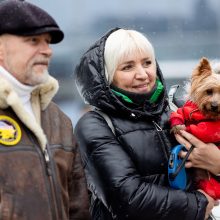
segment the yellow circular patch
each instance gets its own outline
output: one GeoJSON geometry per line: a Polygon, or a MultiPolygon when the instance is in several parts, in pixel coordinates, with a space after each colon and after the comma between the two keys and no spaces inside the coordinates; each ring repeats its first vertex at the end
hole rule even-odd
{"type": "Polygon", "coordinates": [[[7,116],[1,115],[0,116],[0,144],[8,145],[9,146],[16,145],[21,139],[21,130],[17,122],[13,119],[7,116]]]}

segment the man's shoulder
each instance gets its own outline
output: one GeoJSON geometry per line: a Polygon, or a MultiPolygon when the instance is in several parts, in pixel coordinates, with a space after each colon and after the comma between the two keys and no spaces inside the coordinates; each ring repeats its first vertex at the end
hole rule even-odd
{"type": "Polygon", "coordinates": [[[71,122],[71,121],[70,117],[65,114],[63,110],[61,110],[60,106],[56,103],[52,101],[51,101],[48,106],[45,110],[45,112],[46,110],[48,114],[50,114],[55,117],[56,115],[56,117],[63,118],[63,120],[67,120],[67,121],[71,122]]]}

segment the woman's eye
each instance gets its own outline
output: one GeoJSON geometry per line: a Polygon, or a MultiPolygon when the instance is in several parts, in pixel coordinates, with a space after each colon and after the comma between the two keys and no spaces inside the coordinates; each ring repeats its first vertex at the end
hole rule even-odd
{"type": "Polygon", "coordinates": [[[123,67],[122,70],[128,70],[132,68],[132,65],[127,65],[123,67]]]}
{"type": "Polygon", "coordinates": [[[151,65],[152,62],[148,60],[149,61],[145,61],[144,64],[144,66],[148,66],[151,65]]]}

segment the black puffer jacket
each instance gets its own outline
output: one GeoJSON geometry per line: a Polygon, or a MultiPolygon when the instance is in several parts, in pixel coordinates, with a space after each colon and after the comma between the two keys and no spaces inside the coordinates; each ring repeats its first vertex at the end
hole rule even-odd
{"type": "MultiPolygon", "coordinates": [[[[178,190],[174,190],[168,187],[167,172],[167,166],[170,149],[176,144],[175,140],[169,133],[169,126],[167,121],[169,112],[167,101],[167,95],[165,90],[157,106],[147,111],[133,110],[122,103],[112,92],[106,80],[104,72],[104,48],[105,42],[110,33],[116,30],[116,28],[108,33],[99,40],[85,53],[76,69],[76,81],[79,89],[82,95],[88,103],[100,109],[109,115],[115,128],[115,136],[101,115],[94,111],[90,111],[83,116],[76,125],[75,132],[80,147],[89,189],[92,193],[92,202],[91,206],[93,219],[99,219],[104,220],[113,219],[148,220],[203,220],[207,203],[206,197],[196,191],[189,193],[178,190]]],[[[158,78],[165,84],[158,65],[157,70],[158,78]]]]}

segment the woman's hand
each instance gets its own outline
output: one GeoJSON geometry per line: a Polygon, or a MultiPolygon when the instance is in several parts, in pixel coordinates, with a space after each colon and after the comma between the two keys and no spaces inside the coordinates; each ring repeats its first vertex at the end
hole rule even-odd
{"type": "MultiPolygon", "coordinates": [[[[185,165],[186,168],[195,167],[205,169],[214,174],[215,175],[220,174],[220,151],[217,147],[217,146],[211,143],[207,144],[201,141],[191,134],[183,130],[179,131],[179,134],[175,134],[175,136],[178,142],[186,147],[188,151],[193,144],[195,146],[188,159],[185,165]]],[[[180,153],[180,157],[184,158],[187,152],[181,151],[180,153]]]]}
{"type": "Polygon", "coordinates": [[[208,217],[211,215],[212,209],[215,207],[213,206],[217,206],[219,205],[219,201],[217,200],[215,200],[207,194],[202,190],[199,189],[198,191],[205,195],[207,200],[208,200],[208,204],[207,204],[205,216],[205,220],[209,218],[208,217]]]}

